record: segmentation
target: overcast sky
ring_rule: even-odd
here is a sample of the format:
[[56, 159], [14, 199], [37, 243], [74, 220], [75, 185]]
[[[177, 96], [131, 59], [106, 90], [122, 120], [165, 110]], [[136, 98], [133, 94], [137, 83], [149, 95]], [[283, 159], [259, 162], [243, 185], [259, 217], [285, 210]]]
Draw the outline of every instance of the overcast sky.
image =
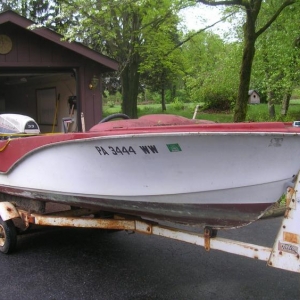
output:
[[[187, 27], [188, 30], [198, 30], [210, 25], [220, 20], [222, 17], [220, 13], [220, 9], [217, 7], [211, 7], [206, 5], [200, 4], [197, 5], [197, 6], [185, 9], [179, 14], [184, 18], [183, 24]], [[215, 25], [212, 30], [216, 32], [228, 29], [228, 24], [225, 23], [227, 22], [222, 22], [222, 23]]]

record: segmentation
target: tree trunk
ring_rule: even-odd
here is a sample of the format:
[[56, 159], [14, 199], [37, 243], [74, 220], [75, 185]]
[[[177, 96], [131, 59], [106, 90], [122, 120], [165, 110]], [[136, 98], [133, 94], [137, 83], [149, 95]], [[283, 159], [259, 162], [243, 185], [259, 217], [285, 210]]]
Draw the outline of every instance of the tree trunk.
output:
[[238, 95], [237, 100], [235, 104], [234, 115], [234, 122], [241, 122], [245, 121], [247, 112], [249, 86], [250, 84], [251, 72], [253, 60], [255, 53], [255, 40], [256, 42], [255, 26], [256, 16], [255, 18], [248, 8], [246, 11], [247, 13], [247, 18], [244, 29], [244, 42], [243, 55], [242, 62], [240, 70], [240, 81], [238, 91]]
[[234, 111], [234, 122], [241, 122], [245, 120], [247, 111], [249, 85], [250, 85], [251, 72], [253, 60], [255, 53], [255, 44], [257, 37], [264, 33], [277, 18], [284, 9], [288, 6], [294, 4], [297, 0], [287, 0], [283, 1], [274, 14], [265, 25], [261, 26], [259, 30], [256, 32], [256, 23], [258, 15], [260, 11], [263, 0], [239, 0], [225, 1], [197, 0], [195, 1], [212, 6], [216, 6], [221, 5], [229, 6], [236, 5], [244, 7], [246, 12], [246, 22], [244, 25], [244, 42], [243, 57], [241, 66], [240, 71], [240, 82], [238, 91], [238, 95]]
[[166, 83], [165, 77], [165, 73], [166, 73], [164, 69], [161, 74], [161, 97], [162, 111], [166, 111], [165, 95], [165, 81]]
[[271, 119], [275, 119], [276, 115], [275, 106], [273, 102], [268, 102], [268, 106], [269, 116]]
[[291, 92], [289, 92], [285, 94], [283, 98], [281, 109], [281, 114], [282, 116], [286, 116], [288, 111], [290, 101], [291, 97]]
[[273, 119], [276, 117], [275, 107], [274, 102], [275, 98], [274, 100], [274, 93], [271, 91], [268, 92], [268, 97], [267, 101], [268, 103], [268, 107], [269, 117]]
[[171, 102], [173, 102], [176, 96], [176, 92], [177, 88], [176, 84], [173, 84], [171, 88]]
[[165, 89], [164, 84], [162, 84], [161, 93], [162, 107], [162, 111], [166, 111], [165, 95]]
[[[123, 29], [123, 39], [129, 39], [124, 41], [128, 52], [132, 54], [126, 59], [126, 64], [121, 73], [122, 91], [122, 112], [132, 118], [137, 118], [137, 103], [139, 83], [140, 76], [139, 69], [140, 64], [141, 60], [140, 55], [135, 46], [140, 44], [139, 37], [139, 32], [141, 24], [141, 15], [135, 11], [131, 11], [129, 15], [125, 11], [126, 18], [123, 19], [125, 23]], [[127, 33], [126, 30], [130, 30]]]
[[138, 96], [139, 78], [139, 71], [138, 73], [139, 65], [139, 58], [138, 54], [134, 54], [131, 60], [123, 70], [121, 74], [122, 88], [122, 113], [126, 114], [132, 118], [137, 118], [137, 100]]

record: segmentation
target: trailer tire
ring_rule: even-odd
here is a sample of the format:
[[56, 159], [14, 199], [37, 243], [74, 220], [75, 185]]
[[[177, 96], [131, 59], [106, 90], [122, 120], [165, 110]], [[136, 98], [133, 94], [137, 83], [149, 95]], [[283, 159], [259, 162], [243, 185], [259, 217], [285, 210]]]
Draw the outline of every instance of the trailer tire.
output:
[[7, 254], [12, 252], [15, 250], [17, 243], [17, 235], [15, 226], [12, 220], [3, 221], [1, 217], [0, 218], [0, 252]]

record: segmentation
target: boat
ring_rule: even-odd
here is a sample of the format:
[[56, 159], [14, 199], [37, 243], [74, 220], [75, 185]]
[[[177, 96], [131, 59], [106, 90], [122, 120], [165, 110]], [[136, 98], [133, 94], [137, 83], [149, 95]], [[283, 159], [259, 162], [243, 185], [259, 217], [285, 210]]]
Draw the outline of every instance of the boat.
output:
[[[276, 122], [264, 123], [217, 123], [164, 114], [143, 116], [138, 119], [121, 119], [110, 120], [121, 115], [110, 117], [95, 125], [88, 132], [74, 132], [47, 134], [39, 133], [39, 126], [31, 117], [3, 113], [0, 117], [0, 191], [2, 201], [10, 201], [22, 200], [22, 203], [33, 200], [39, 203], [53, 202], [83, 208], [88, 208], [140, 217], [153, 220], [168, 221], [195, 226], [210, 226], [214, 228], [233, 228], [246, 225], [260, 218], [268, 208], [277, 202], [300, 169], [300, 128], [297, 124]], [[15, 129], [8, 123], [13, 121]], [[32, 128], [33, 132], [25, 131]]]

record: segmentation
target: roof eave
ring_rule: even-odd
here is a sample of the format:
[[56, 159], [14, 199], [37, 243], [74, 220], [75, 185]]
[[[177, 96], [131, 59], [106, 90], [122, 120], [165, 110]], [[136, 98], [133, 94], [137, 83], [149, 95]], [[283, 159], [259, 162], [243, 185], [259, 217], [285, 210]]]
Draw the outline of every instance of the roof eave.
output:
[[102, 65], [108, 69], [114, 71], [118, 70], [119, 64], [117, 61], [101, 54], [87, 47], [82, 44], [76, 42], [72, 42], [62, 41], [63, 37], [59, 33], [54, 32], [47, 28], [28, 29], [28, 27], [35, 23], [12, 11], [6, 11], [0, 14], [0, 25], [5, 23], [10, 22], [19, 26], [27, 30], [30, 30], [35, 33], [35, 34], [66, 48], [77, 53], [86, 57]]

